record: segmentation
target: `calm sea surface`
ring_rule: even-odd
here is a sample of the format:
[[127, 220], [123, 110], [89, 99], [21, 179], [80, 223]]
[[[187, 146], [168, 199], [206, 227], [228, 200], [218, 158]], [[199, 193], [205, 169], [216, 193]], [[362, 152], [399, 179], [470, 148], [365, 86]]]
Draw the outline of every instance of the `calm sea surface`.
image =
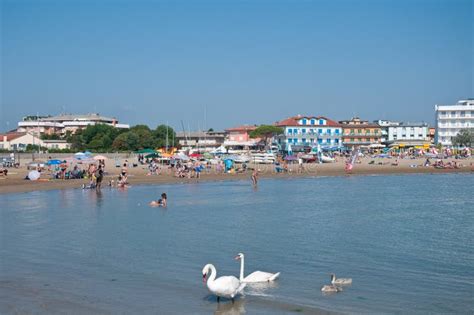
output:
[[[48, 191], [5, 195], [0, 195], [0, 313], [85, 313], [236, 314], [245, 312], [249, 314], [329, 311], [343, 313], [474, 313], [474, 175], [443, 175], [366, 176], [260, 180], [258, 189], [253, 189], [248, 181], [239, 181], [151, 186], [135, 186], [125, 191], [104, 189], [101, 194], [87, 190]], [[246, 253], [246, 274], [258, 270], [282, 273], [276, 284], [268, 287], [247, 287], [245, 296], [232, 305], [228, 300], [219, 305], [202, 284], [202, 267], [207, 263], [214, 263], [219, 275], [238, 275], [239, 263], [232, 258], [239, 252]], [[331, 271], [340, 277], [353, 277], [353, 285], [337, 295], [323, 296], [320, 291], [321, 286], [328, 283]], [[151, 208], [146, 204], [163, 192], [168, 192], [169, 209]]]

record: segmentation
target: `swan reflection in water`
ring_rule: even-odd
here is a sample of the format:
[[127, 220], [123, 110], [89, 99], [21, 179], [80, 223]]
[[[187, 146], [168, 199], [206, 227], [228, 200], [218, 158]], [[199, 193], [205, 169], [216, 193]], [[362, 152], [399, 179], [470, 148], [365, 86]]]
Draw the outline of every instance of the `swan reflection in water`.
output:
[[217, 303], [217, 307], [215, 312], [213, 313], [216, 315], [237, 315], [244, 314], [246, 313], [245, 308], [245, 299], [240, 298], [234, 301], [236, 302], [232, 303]]
[[252, 283], [248, 283], [244, 291], [244, 295], [255, 296], [270, 296], [272, 295], [267, 293], [270, 291], [279, 287], [279, 286], [278, 282], [271, 282]]

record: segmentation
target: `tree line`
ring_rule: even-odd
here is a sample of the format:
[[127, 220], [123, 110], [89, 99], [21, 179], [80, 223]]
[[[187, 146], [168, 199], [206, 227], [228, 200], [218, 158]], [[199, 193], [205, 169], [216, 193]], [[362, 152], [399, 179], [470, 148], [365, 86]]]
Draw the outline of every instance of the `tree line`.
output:
[[[95, 125], [89, 125], [84, 129], [80, 129], [75, 133], [68, 132], [61, 137], [54, 135], [43, 135], [41, 139], [63, 139], [72, 145], [69, 151], [75, 152], [88, 150], [95, 152], [132, 151], [148, 148], [154, 149], [164, 147], [167, 145], [171, 147], [177, 144], [175, 131], [170, 126], [164, 125], [158, 125], [154, 130], [145, 125], [138, 125], [134, 126], [129, 129], [119, 129], [109, 125], [103, 124], [97, 124]], [[48, 149], [48, 151], [53, 152], [55, 151], [60, 152], [61, 150]]]

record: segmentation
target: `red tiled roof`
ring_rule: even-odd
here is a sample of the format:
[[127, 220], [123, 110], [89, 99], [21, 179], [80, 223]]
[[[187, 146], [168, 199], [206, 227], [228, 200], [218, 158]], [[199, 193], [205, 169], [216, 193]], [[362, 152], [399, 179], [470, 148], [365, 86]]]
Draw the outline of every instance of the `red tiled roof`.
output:
[[3, 142], [4, 140], [4, 136], [8, 137], [7, 138], [6, 141], [8, 141], [8, 142], [20, 137], [26, 135], [26, 132], [12, 132], [10, 133], [0, 134], [0, 141]]
[[281, 121], [275, 123], [276, 126], [281, 126], [279, 127], [288, 126], [305, 126], [303, 125], [298, 124], [298, 120], [303, 119], [301, 118], [320, 120], [318, 119], [322, 119], [326, 120], [327, 124], [324, 126], [338, 127], [342, 126], [337, 122], [326, 117], [322, 116], [307, 116], [297, 115], [299, 116], [290, 117]]
[[225, 129], [226, 132], [235, 131], [252, 131], [256, 129], [257, 128], [256, 126], [244, 125], [245, 126], [241, 126]]

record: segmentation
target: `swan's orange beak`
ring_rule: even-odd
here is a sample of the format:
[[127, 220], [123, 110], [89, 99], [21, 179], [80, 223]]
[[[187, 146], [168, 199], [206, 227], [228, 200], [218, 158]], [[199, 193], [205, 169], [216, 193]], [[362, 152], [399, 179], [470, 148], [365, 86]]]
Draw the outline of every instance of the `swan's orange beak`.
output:
[[206, 278], [207, 274], [203, 274], [203, 283], [206, 283]]
[[240, 255], [239, 257], [238, 255], [233, 258], [236, 260], [240, 260]]

